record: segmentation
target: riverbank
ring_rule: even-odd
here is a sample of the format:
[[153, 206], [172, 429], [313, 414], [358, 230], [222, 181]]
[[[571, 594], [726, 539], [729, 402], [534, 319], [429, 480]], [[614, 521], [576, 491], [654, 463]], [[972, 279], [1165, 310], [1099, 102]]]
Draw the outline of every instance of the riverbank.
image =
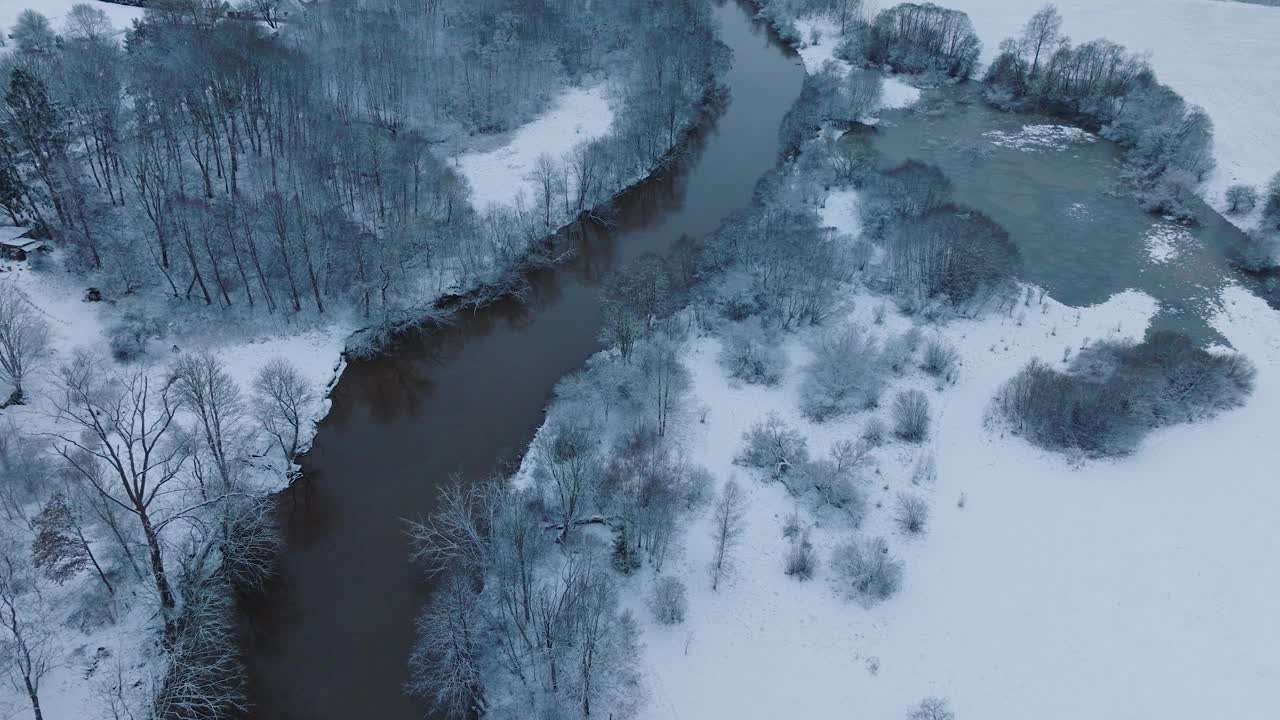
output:
[[[737, 462], [746, 432], [773, 412], [808, 441], [810, 457], [822, 457], [840, 441], [859, 438], [883, 410], [816, 424], [800, 412], [801, 370], [812, 358], [811, 345], [822, 328], [782, 334], [779, 348], [788, 361], [779, 387], [764, 388], [728, 378], [722, 359], [723, 337], [702, 330], [709, 309], [683, 311], [675, 325], [693, 329], [675, 350], [690, 375], [689, 394], [669, 436], [681, 463], [711, 471], [713, 493], [734, 478], [748, 497], [734, 580], [713, 591], [707, 570], [714, 560], [716, 519], [703, 509], [676, 529], [682, 545], [656, 574], [649, 566], [620, 579], [620, 595], [640, 625], [641, 665], [648, 694], [639, 718], [904, 716], [926, 696], [945, 697], [958, 716], [1015, 720], [1033, 712], [1052, 718], [1157, 716], [1190, 720], [1220, 714], [1260, 719], [1280, 711], [1268, 688], [1280, 677], [1272, 652], [1280, 633], [1264, 603], [1280, 585], [1272, 557], [1280, 548], [1267, 516], [1280, 497], [1270, 477], [1270, 448], [1280, 441], [1274, 410], [1280, 406], [1280, 314], [1248, 292], [1229, 282], [1215, 291], [1208, 324], [1258, 367], [1257, 389], [1245, 406], [1216, 418], [1156, 432], [1130, 458], [1082, 462], [1032, 447], [988, 422], [988, 407], [998, 388], [1034, 357], [1058, 367], [1093, 341], [1141, 339], [1161, 308], [1149, 294], [1128, 290], [1086, 307], [1069, 307], [1028, 286], [1011, 311], [920, 328], [959, 352], [955, 384], [942, 383], [913, 366], [884, 393], [910, 389], [925, 393], [932, 407], [932, 431], [923, 446], [891, 439], [859, 473], [868, 508], [855, 529], [837, 513], [813, 513], [780, 483]], [[905, 564], [899, 595], [868, 608], [844, 598], [830, 560], [836, 547], [854, 535], [887, 537], [891, 554]], [[884, 306], [887, 299], [850, 287], [845, 309], [825, 325], [855, 322], [885, 345], [920, 323]], [[858, 237], [859, 194], [841, 189], [821, 199], [823, 224], [853, 243]], [[647, 603], [659, 578], [677, 578], [687, 589], [687, 614], [679, 625], [657, 622]], [[783, 572], [797, 542], [783, 534], [797, 512], [818, 559], [815, 579], [804, 583]], [[897, 522], [899, 492], [924, 498], [931, 509], [923, 538]], [[539, 460], [527, 455], [518, 476], [521, 485], [533, 484]], [[1155, 246], [1153, 261], [1176, 266], [1190, 258]], [[824, 62], [821, 46], [800, 49], [807, 65]], [[606, 351], [592, 363], [622, 362]], [[602, 531], [591, 538], [600, 546], [610, 538]]]
[[[61, 270], [61, 257], [58, 253], [40, 258], [36, 269], [26, 262], [4, 262], [0, 282], [11, 283], [29, 297], [33, 310], [50, 324], [52, 351], [40, 372], [26, 382], [27, 404], [0, 411], [0, 421], [12, 422], [14, 431], [28, 437], [68, 430], [57, 416], [52, 399], [57, 390], [51, 371], [83, 350], [103, 355], [108, 372], [127, 373], [140, 368], [157, 387], [165, 384], [170, 362], [181, 353], [211, 353], [243, 393], [248, 393], [259, 370], [273, 359], [287, 359], [298, 368], [309, 393], [315, 398], [302, 419], [301, 447], [305, 451], [331, 407], [330, 396], [347, 366], [347, 354], [353, 342], [367, 342], [360, 317], [346, 310], [319, 317], [287, 317], [189, 309], [187, 324], [158, 326], [144, 334], [142, 359], [120, 365], [107, 357], [114, 326], [132, 318], [172, 317], [167, 308], [173, 301], [156, 294], [127, 295], [114, 302], [87, 301], [84, 281]], [[57, 630], [50, 635], [56, 665], [44, 679], [43, 705], [49, 717], [92, 717], [102, 706], [103, 694], [118, 691], [135, 712], [144, 712], [154, 691], [162, 681], [166, 659], [151, 628], [155, 609], [145, 586], [130, 586], [121, 607], [122, 615], [113, 622], [87, 628], [69, 626], [63, 619], [76, 611], [95, 580], [83, 577], [47, 592], [48, 614]], [[501, 283], [489, 283], [474, 289], [443, 282], [438, 293], [424, 299], [422, 315], [448, 322], [448, 316], [464, 308], [497, 301], [492, 295], [508, 288]], [[249, 450], [246, 488], [263, 495], [279, 493], [297, 476], [293, 468], [270, 462], [270, 440], [260, 437]], [[690, 134], [716, 112], [713, 87], [681, 130], [678, 144], [663, 154], [648, 173], [630, 180], [629, 188], [662, 171]], [[511, 143], [496, 152], [527, 154], [546, 138], [541, 134], [523, 135], [516, 132]], [[0, 704], [16, 713], [24, 711], [26, 697], [5, 693]], [[493, 268], [493, 277], [504, 278], [526, 271], [526, 259], [516, 268]], [[607, 136], [598, 132], [574, 140], [569, 146]], [[514, 181], [498, 172], [489, 179], [498, 183]], [[406, 317], [406, 327], [420, 323], [419, 317]], [[595, 127], [608, 130], [609, 122], [596, 122]], [[169, 541], [180, 546], [184, 541], [176, 535]], [[119, 688], [122, 677], [128, 681], [128, 688]], [[627, 190], [618, 187], [611, 198]]]

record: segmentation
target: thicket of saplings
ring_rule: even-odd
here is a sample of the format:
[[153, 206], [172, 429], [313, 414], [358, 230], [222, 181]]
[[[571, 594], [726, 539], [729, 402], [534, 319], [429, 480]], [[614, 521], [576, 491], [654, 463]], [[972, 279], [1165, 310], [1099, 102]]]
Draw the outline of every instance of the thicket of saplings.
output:
[[1273, 273], [1280, 268], [1280, 172], [1277, 172], [1266, 184], [1261, 194], [1254, 188], [1244, 185], [1236, 185], [1229, 188], [1226, 195], [1228, 213], [1247, 216], [1257, 208], [1261, 209], [1259, 226], [1247, 232], [1243, 248], [1239, 248], [1238, 264], [1247, 271], [1255, 273]]
[[1253, 389], [1255, 370], [1249, 361], [1239, 354], [1207, 352], [1182, 334], [1159, 330], [1140, 343], [1102, 341], [1080, 351], [1065, 371], [1057, 370], [1040, 361], [1033, 361], [1008, 382], [997, 394], [996, 408], [1014, 431], [1040, 447], [1092, 456], [1117, 456], [1132, 452], [1147, 433], [1156, 428], [1193, 421], [1241, 405]]
[[[527, 258], [553, 227], [608, 200], [622, 185], [648, 173], [693, 121], [728, 58], [705, 4], [673, 0], [646, 4], [504, 0], [365, 3], [309, 2], [273, 29], [259, 21], [274, 2], [251, 2], [238, 14], [225, 3], [167, 0], [152, 4], [121, 40], [103, 12], [89, 5], [75, 6], [59, 28], [34, 10], [22, 13], [0, 65], [0, 205], [13, 220], [38, 223], [66, 253], [69, 266], [112, 300], [154, 289], [177, 300], [167, 306], [175, 315], [251, 320], [262, 315], [319, 315], [352, 307], [373, 323], [398, 321], [429, 301], [432, 282], [470, 286], [493, 281]], [[623, 95], [611, 135], [537, 164], [538, 193], [513, 207], [474, 211], [465, 182], [432, 148], [455, 147], [469, 134], [507, 131], [542, 111], [565, 82], [588, 82], [597, 77], [613, 78]], [[152, 337], [167, 325], [142, 318], [119, 331]]]

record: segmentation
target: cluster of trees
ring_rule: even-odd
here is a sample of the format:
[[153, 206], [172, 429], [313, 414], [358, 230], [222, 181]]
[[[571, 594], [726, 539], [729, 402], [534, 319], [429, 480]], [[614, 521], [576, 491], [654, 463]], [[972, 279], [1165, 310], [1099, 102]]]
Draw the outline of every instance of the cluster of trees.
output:
[[[156, 607], [161, 641], [169, 659], [162, 676], [154, 679], [156, 717], [212, 717], [245, 708], [232, 593], [260, 586], [272, 572], [279, 541], [269, 501], [257, 495], [251, 483], [254, 466], [277, 462], [290, 465], [316, 399], [297, 370], [281, 359], [267, 366], [247, 394], [212, 355], [182, 355], [159, 377], [140, 370], [121, 371], [94, 355], [79, 353], [54, 371], [56, 424], [39, 437], [16, 432], [0, 446], [1, 494], [8, 522], [0, 533], [0, 559], [10, 575], [0, 589], [13, 594], [15, 609], [8, 622], [11, 641], [20, 645], [49, 632], [58, 619], [38, 613], [47, 584], [78, 583], [71, 622], [90, 628], [114, 622], [137, 594]], [[38, 714], [40, 664], [20, 659], [6, 667], [17, 674]], [[39, 645], [48, 670], [57, 645]], [[279, 452], [268, 450], [267, 438], [278, 440]]]
[[881, 241], [886, 253], [885, 288], [896, 297], [902, 307], [913, 310], [938, 301], [969, 314], [1008, 298], [1016, 288], [1015, 278], [1021, 269], [1020, 253], [1005, 230], [982, 212], [951, 203], [952, 184], [938, 168], [912, 159], [884, 172], [867, 176], [863, 221], [864, 233]]
[[[121, 41], [100, 10], [77, 5], [59, 35], [34, 11], [24, 14], [14, 34], [16, 48], [0, 62], [0, 202], [13, 220], [35, 221], [72, 255], [72, 267], [100, 277], [94, 283], [119, 296], [154, 286], [197, 305], [282, 313], [327, 312], [343, 304], [377, 321], [423, 301], [424, 276], [478, 283], [517, 262], [559, 222], [605, 201], [624, 184], [649, 172], [693, 121], [728, 56], [714, 37], [708, 7], [693, 0], [666, 0], [643, 9], [630, 4], [509, 0], [307, 4], [276, 31], [218, 2], [168, 0], [152, 4]], [[540, 111], [560, 84], [605, 74], [622, 79], [623, 100], [614, 135], [540, 164], [548, 189], [534, 204], [479, 213], [468, 207], [466, 183], [432, 152], [432, 147], [468, 133], [505, 131]]]
[[985, 81], [991, 88], [990, 99], [1001, 107], [1053, 113], [1087, 125], [1129, 148], [1127, 158], [1142, 201], [1149, 210], [1192, 220], [1196, 216], [1190, 204], [1196, 186], [1206, 178], [1215, 165], [1212, 154], [1213, 124], [1203, 109], [1186, 103], [1175, 91], [1159, 83], [1146, 58], [1104, 38], [1074, 46], [1061, 31], [1062, 18], [1054, 5], [1046, 5], [1027, 22], [1020, 37], [1006, 39], [1000, 43], [1000, 53], [987, 69]]
[[996, 407], [1013, 431], [1042, 447], [1094, 456], [1122, 455], [1132, 451], [1146, 433], [1155, 428], [1196, 420], [1241, 405], [1253, 389], [1255, 371], [1249, 360], [1236, 353], [1211, 353], [1200, 348], [1184, 335], [1166, 331], [1152, 332], [1142, 343], [1100, 342], [1081, 351], [1063, 373], [1036, 359], [1006, 383], [996, 397]]
[[861, 48], [865, 59], [873, 65], [886, 65], [896, 72], [918, 73], [939, 72], [953, 78], [966, 79], [972, 75], [978, 63], [982, 46], [966, 13], [941, 7], [931, 3], [900, 3], [878, 13], [868, 29]]

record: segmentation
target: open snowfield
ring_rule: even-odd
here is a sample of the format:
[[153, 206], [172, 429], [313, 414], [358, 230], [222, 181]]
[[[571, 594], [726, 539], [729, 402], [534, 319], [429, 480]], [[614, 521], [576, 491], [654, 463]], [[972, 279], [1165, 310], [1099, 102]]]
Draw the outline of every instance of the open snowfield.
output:
[[[822, 515], [812, 533], [821, 560], [816, 578], [804, 584], [784, 575], [783, 521], [797, 506], [783, 488], [732, 462], [744, 430], [773, 411], [802, 431], [816, 457], [838, 440], [857, 437], [868, 414], [815, 426], [798, 413], [798, 388], [809, 331], [786, 338], [791, 366], [778, 389], [731, 383], [717, 362], [718, 338], [693, 339], [684, 356], [695, 380], [690, 407], [711, 406], [705, 425], [689, 418], [683, 449], [721, 481], [736, 477], [751, 499], [736, 578], [719, 592], [710, 591], [711, 517], [706, 514], [688, 527], [685, 555], [667, 567], [690, 587], [689, 616], [683, 626], [657, 626], [642, 603], [651, 575], [625, 594], [644, 623], [644, 662], [650, 695], [644, 718], [901, 717], [925, 695], [945, 696], [960, 718], [1018, 719], [1277, 718], [1280, 626], [1269, 605], [1280, 585], [1279, 542], [1271, 520], [1280, 498], [1271, 465], [1280, 434], [1273, 412], [1280, 404], [1280, 316], [1244, 290], [1228, 289], [1213, 325], [1259, 367], [1258, 389], [1246, 407], [1210, 421], [1157, 432], [1131, 458], [1073, 466], [1062, 456], [1040, 451], [983, 423], [996, 389], [1033, 357], [1061, 364], [1064, 352], [1103, 338], [1140, 338], [1157, 307], [1147, 295], [1127, 291], [1098, 306], [1075, 310], [1044, 297], [1005, 315], [951, 323], [940, 332], [963, 356], [958, 383], [941, 389], [918, 370], [894, 384], [927, 390], [933, 407], [934, 433], [922, 448], [894, 441], [879, 451], [865, 487], [872, 507], [860, 531], [885, 535], [906, 569], [900, 594], [870, 609], [845, 599], [829, 585], [829, 549], [852, 535], [846, 521]], [[903, 489], [927, 496], [933, 511], [925, 538], [906, 537], [892, 522], [896, 494]], [[848, 317], [878, 332], [900, 332], [908, 321], [891, 313], [882, 327], [870, 319], [879, 298], [858, 294]], [[931, 486], [913, 487], [910, 472], [926, 452], [937, 458], [938, 479]], [[850, 197], [831, 198], [847, 210]]]
[[[1259, 186], [1280, 169], [1280, 7], [1206, 0], [1054, 0], [1063, 18], [1063, 31], [1076, 43], [1104, 37], [1139, 52], [1148, 52], [1159, 79], [1179, 92], [1188, 102], [1201, 105], [1214, 122], [1215, 154], [1219, 164], [1205, 189], [1206, 199], [1217, 208], [1224, 208], [1223, 192], [1235, 182]], [[947, 0], [939, 4], [968, 13], [983, 44], [983, 61], [991, 61], [1001, 40], [1019, 33], [1023, 25], [1047, 0]], [[895, 4], [881, 0], [881, 8]]]
[[122, 5], [94, 0], [0, 0], [0, 28], [7, 37], [20, 14], [27, 9], [38, 11], [49, 19], [56, 32], [61, 32], [65, 15], [76, 4], [86, 3], [105, 12], [116, 31], [123, 31], [129, 27], [133, 19], [142, 17], [144, 12], [143, 8]]
[[523, 192], [526, 204], [536, 195], [530, 175], [538, 157], [545, 153], [558, 162], [576, 146], [604, 136], [612, 125], [613, 113], [608, 103], [605, 84], [599, 84], [588, 88], [568, 88], [559, 96], [550, 110], [515, 131], [505, 145], [488, 151], [464, 153], [457, 158], [456, 167], [467, 180], [472, 190], [471, 201], [474, 207], [481, 210], [491, 205], [510, 204]]

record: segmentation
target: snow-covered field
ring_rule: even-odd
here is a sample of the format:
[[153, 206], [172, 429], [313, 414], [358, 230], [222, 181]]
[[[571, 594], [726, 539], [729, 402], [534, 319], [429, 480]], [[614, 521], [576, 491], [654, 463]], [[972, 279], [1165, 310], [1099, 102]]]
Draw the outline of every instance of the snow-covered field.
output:
[[545, 154], [558, 163], [576, 146], [604, 136], [612, 125], [613, 113], [609, 105], [604, 83], [586, 88], [566, 88], [555, 102], [554, 107], [535, 120], [515, 130], [508, 143], [489, 151], [464, 153], [458, 157], [456, 167], [467, 180], [472, 190], [471, 203], [479, 210], [492, 205], [509, 204], [522, 192], [527, 203], [535, 197], [535, 187], [530, 175], [539, 156]]
[[[1280, 167], [1280, 7], [1210, 0], [1054, 0], [1063, 18], [1063, 31], [1076, 43], [1104, 37], [1139, 52], [1147, 52], [1161, 81], [1178, 91], [1189, 102], [1202, 106], [1214, 122], [1215, 154], [1219, 164], [1205, 189], [1206, 198], [1218, 209], [1226, 206], [1222, 195], [1231, 184], [1244, 183], [1259, 187]], [[942, 5], [968, 13], [983, 44], [983, 61], [994, 58], [1000, 40], [1018, 34], [1026, 21], [1046, 0], [946, 0]], [[882, 1], [884, 8], [893, 3]]]
[[[747, 490], [751, 503], [735, 581], [717, 593], [710, 590], [711, 518], [705, 515], [687, 527], [685, 555], [666, 569], [690, 587], [689, 619], [674, 628], [655, 624], [642, 602], [652, 577], [643, 575], [626, 594], [644, 625], [644, 662], [650, 695], [644, 718], [901, 717], [925, 695], [944, 695], [961, 718], [1265, 718], [1278, 717], [1280, 626], [1268, 604], [1280, 586], [1280, 541], [1270, 520], [1280, 498], [1270, 450], [1280, 439], [1273, 412], [1280, 404], [1280, 315], [1241, 289], [1227, 289], [1213, 325], [1259, 369], [1258, 388], [1246, 407], [1213, 420], [1157, 432], [1131, 458], [1074, 466], [1060, 455], [1044, 452], [983, 423], [996, 389], [1034, 356], [1054, 364], [1093, 340], [1141, 337], [1157, 306], [1150, 297], [1130, 290], [1094, 307], [1074, 309], [1044, 297], [1005, 315], [955, 322], [937, 331], [961, 352], [959, 382], [941, 389], [919, 371], [896, 384], [926, 390], [933, 406], [934, 433], [923, 448], [894, 442], [879, 451], [865, 486], [873, 506], [860, 531], [888, 536], [892, 552], [905, 561], [905, 582], [898, 595], [868, 610], [835, 592], [823, 563], [815, 579], [803, 584], [784, 575], [783, 521], [797, 506], [783, 488], [732, 462], [746, 429], [773, 411], [802, 432], [816, 457], [838, 440], [857, 437], [868, 415], [817, 425], [800, 415], [797, 399], [808, 331], [785, 338], [792, 363], [780, 388], [735, 385], [717, 363], [718, 338], [694, 338], [683, 355], [695, 381], [690, 407], [711, 407], [705, 424], [689, 418], [681, 448], [721, 481], [736, 477]], [[905, 489], [927, 496], [933, 511], [925, 538], [907, 537], [892, 522], [896, 494]], [[884, 334], [902, 331], [909, 321], [891, 313], [882, 327], [871, 320], [880, 298], [857, 294], [848, 318]], [[852, 530], [826, 518], [812, 531], [822, 564]], [[826, 218], [848, 227], [855, 199], [845, 192], [830, 198]], [[937, 481], [913, 487], [911, 470], [929, 453], [936, 459]]]

